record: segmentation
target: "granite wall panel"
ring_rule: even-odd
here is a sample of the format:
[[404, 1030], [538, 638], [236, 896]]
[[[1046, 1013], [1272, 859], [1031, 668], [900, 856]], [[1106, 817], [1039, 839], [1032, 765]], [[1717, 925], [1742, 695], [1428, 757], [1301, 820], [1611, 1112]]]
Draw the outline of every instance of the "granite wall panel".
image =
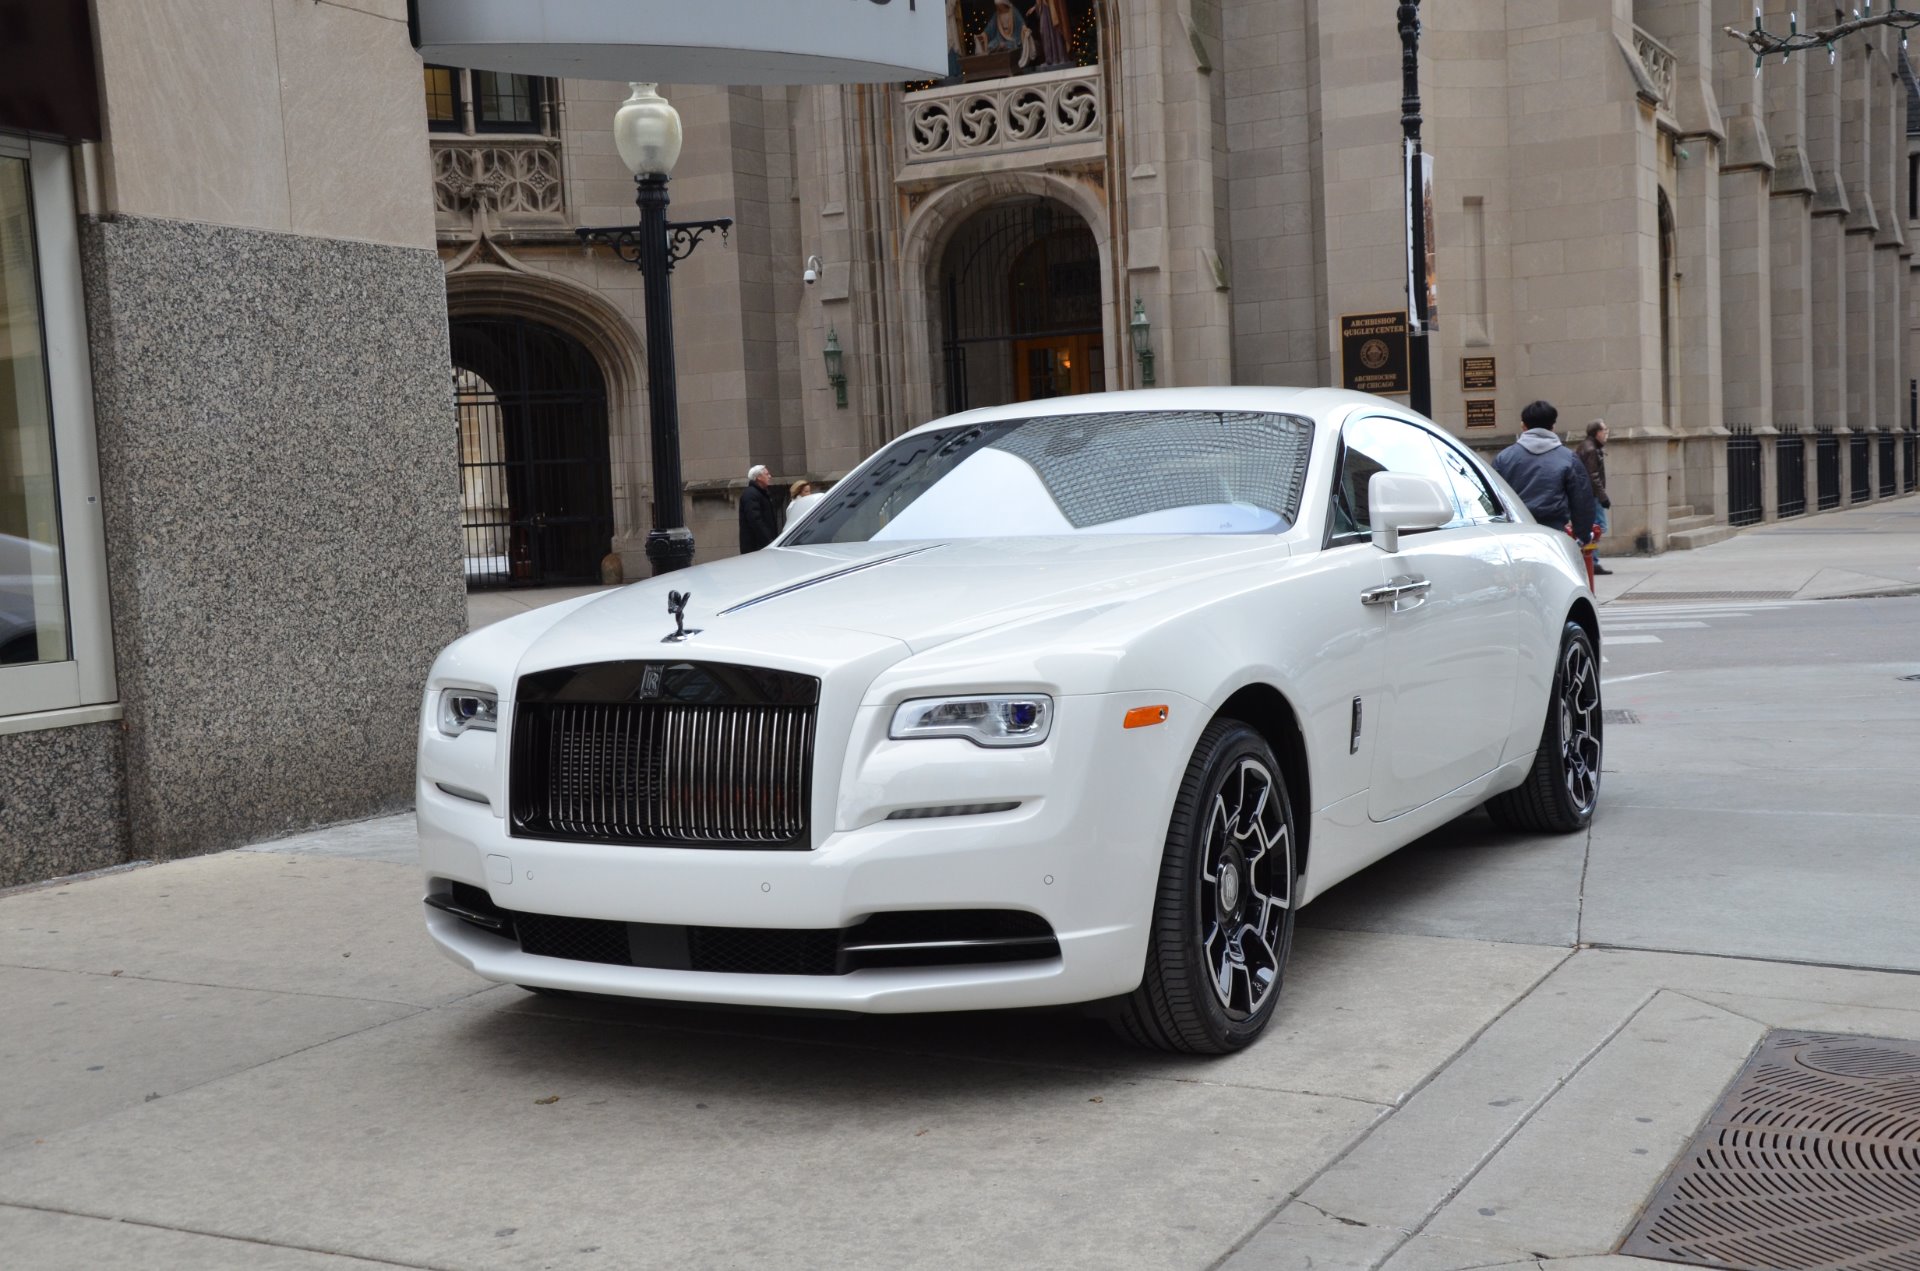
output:
[[112, 866], [129, 860], [121, 724], [113, 722], [0, 735], [0, 888]]
[[83, 240], [117, 663], [126, 715], [126, 792], [134, 857], [163, 858], [221, 849], [287, 831], [404, 806], [409, 802], [418, 693], [434, 653], [465, 629], [458, 525], [458, 459], [451, 401], [443, 273], [433, 251], [136, 217], [89, 222]]

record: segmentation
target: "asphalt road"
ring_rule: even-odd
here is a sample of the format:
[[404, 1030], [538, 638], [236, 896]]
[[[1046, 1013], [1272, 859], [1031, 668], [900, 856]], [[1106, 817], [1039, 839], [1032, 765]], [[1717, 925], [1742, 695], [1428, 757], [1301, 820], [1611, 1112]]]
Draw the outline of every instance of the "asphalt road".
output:
[[1920, 970], [1920, 932], [1911, 919], [1920, 877], [1920, 679], [1920, 616], [1920, 596], [1886, 599], [1693, 605], [1613, 603], [1603, 608], [1604, 704], [1609, 713], [1601, 807], [1588, 834], [1557, 840], [1503, 834], [1481, 814], [1468, 816], [1342, 884], [1302, 912], [1302, 923], [1318, 927], [1518, 942], [1688, 951], [1834, 965]]

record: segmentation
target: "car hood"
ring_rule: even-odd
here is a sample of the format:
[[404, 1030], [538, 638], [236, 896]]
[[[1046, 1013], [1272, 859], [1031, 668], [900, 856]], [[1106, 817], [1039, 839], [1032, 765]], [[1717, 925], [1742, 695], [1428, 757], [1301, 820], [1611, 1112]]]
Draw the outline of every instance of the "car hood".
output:
[[673, 647], [683, 656], [777, 650], [827, 639], [836, 631], [884, 638], [919, 652], [990, 628], [1068, 611], [1112, 606], [1213, 571], [1234, 568], [1253, 554], [1284, 557], [1288, 550], [1271, 536], [1028, 537], [927, 542], [888, 542], [771, 548], [622, 588], [578, 609], [550, 628], [539, 642], [554, 661], [568, 645], [579, 655], [617, 642], [631, 658], [636, 646], [652, 649], [677, 630], [669, 609], [669, 592], [686, 592], [685, 627], [698, 633]]

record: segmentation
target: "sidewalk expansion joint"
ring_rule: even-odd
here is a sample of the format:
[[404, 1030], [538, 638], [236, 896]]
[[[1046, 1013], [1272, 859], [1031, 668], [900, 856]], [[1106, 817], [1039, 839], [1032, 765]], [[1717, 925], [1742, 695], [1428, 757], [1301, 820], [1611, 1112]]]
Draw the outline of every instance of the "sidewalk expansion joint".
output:
[[219, 1231], [12, 1200], [0, 1198], [0, 1208], [12, 1208], [118, 1224], [270, 1248], [278, 1248], [355, 1260], [375, 1265], [402, 1268], [406, 1271], [462, 1271], [448, 1264], [399, 1261], [365, 1253], [357, 1253], [343, 1249], [288, 1243]]
[[1525, 1112], [1453, 1185], [1407, 1234], [1385, 1253], [1375, 1267], [1382, 1266], [1410, 1241], [1421, 1233], [1487, 1166], [1556, 1097], [1599, 1055], [1634, 1022], [1641, 1013], [1665, 990], [1655, 987], [1642, 999], [1539, 1098]]
[[[1394, 1105], [1359, 1133], [1338, 1152], [1312, 1173], [1295, 1189], [1254, 1222], [1244, 1234], [1205, 1267], [1205, 1271], [1218, 1271], [1291, 1205], [1298, 1202], [1338, 1222], [1351, 1223], [1355, 1221], [1325, 1211], [1302, 1198], [1319, 1180], [1340, 1165], [1392, 1119], [1397, 1112], [1411, 1105], [1415, 1099], [1485, 1036], [1488, 1031], [1529, 998], [1551, 977], [1575, 956], [1576, 950], [1569, 949], [1438, 1064]], [[1401, 1238], [1389, 1253], [1397, 1251], [1413, 1233], [1393, 1228]], [[1431, 1212], [1421, 1224], [1431, 1220]], [[1645, 1006], [1644, 1001], [1633, 1013]]]
[[1593, 942], [1583, 947], [1599, 952], [1639, 953], [1680, 956], [1727, 961], [1803, 967], [1815, 969], [1861, 972], [1884, 975], [1920, 976], [1920, 969], [1892, 967], [1742, 953], [1728, 953], [1678, 948]]
[[[264, 988], [252, 985], [183, 980], [159, 976], [129, 974], [122, 971], [102, 971], [78, 968], [18, 963], [0, 962], [0, 968], [56, 974], [68, 974], [101, 978], [248, 993], [379, 1004], [407, 1008], [416, 1012], [437, 1009], [436, 1005], [424, 1006], [415, 1002], [352, 994], [328, 993], [299, 989]], [[478, 993], [496, 986], [488, 985]], [[464, 996], [453, 1001], [465, 1000]]]

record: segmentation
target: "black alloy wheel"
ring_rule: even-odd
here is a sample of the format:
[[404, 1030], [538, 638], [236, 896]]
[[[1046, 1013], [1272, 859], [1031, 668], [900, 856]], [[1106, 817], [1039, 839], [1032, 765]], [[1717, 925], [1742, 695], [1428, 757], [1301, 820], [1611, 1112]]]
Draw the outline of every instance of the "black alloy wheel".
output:
[[1216, 720], [1204, 731], [1183, 779], [1168, 830], [1141, 986], [1122, 1002], [1114, 1024], [1122, 1035], [1142, 1045], [1187, 1053], [1222, 1054], [1240, 1049], [1259, 1037], [1273, 1014], [1293, 938], [1299, 872], [1294, 821], [1285, 780], [1273, 750], [1257, 731], [1238, 720]]
[[1508, 828], [1545, 833], [1574, 833], [1589, 826], [1597, 805], [1601, 782], [1603, 727], [1599, 665], [1591, 637], [1581, 624], [1570, 620], [1565, 624], [1540, 745], [1524, 783], [1487, 801], [1487, 809], [1497, 823]]

